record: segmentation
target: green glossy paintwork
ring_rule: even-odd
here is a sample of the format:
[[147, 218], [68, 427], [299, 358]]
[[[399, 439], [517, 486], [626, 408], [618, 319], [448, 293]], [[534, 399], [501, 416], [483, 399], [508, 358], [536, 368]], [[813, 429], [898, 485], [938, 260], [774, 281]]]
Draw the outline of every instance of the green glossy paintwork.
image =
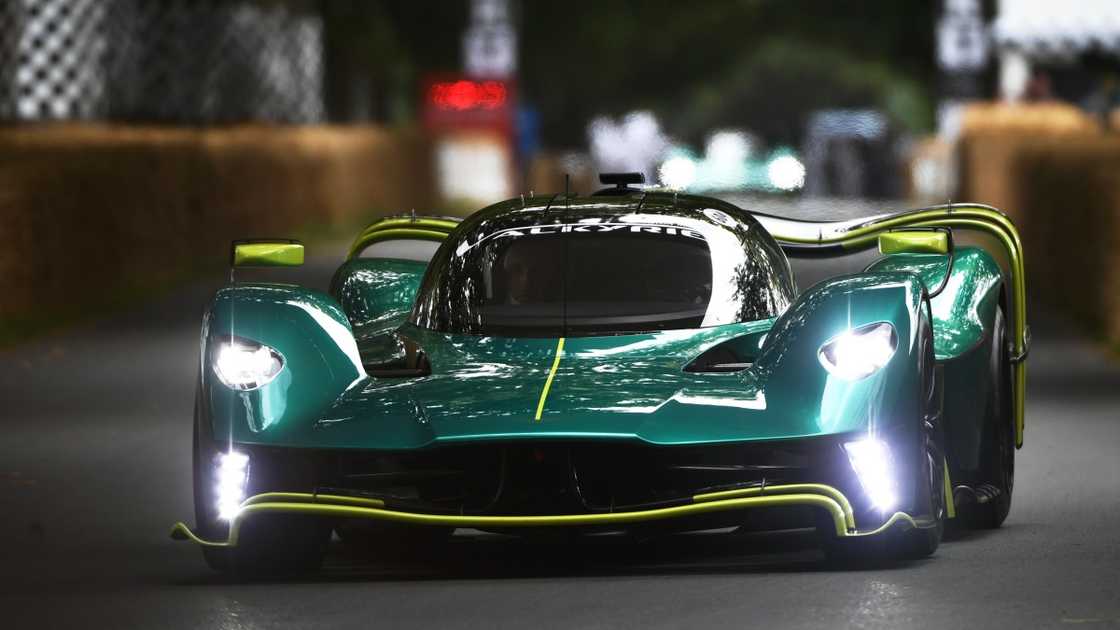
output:
[[[982, 342], [991, 326], [996, 307], [999, 303], [1002, 278], [1000, 268], [986, 251], [971, 247], [959, 247], [955, 251], [951, 275], [942, 292], [931, 300], [931, 311], [933, 322], [935, 355], [939, 361], [958, 357]], [[867, 270], [876, 271], [910, 272], [917, 275], [926, 287], [932, 290], [941, 285], [945, 275], [947, 256], [932, 254], [895, 254], [876, 261]]]
[[[958, 247], [955, 251], [951, 275], [942, 292], [930, 301], [933, 320], [935, 355], [943, 365], [944, 391], [949, 392], [943, 401], [946, 447], [953, 470], [973, 471], [978, 465], [980, 446], [991, 382], [988, 368], [990, 352], [989, 335], [1000, 300], [1003, 278], [1000, 268], [985, 250], [969, 247]], [[944, 278], [948, 256], [921, 254], [895, 254], [874, 262], [869, 269], [914, 273], [929, 287], [938, 287]]]
[[298, 266], [304, 264], [304, 247], [302, 243], [286, 242], [269, 242], [235, 243], [233, 247], [233, 267], [265, 267]]
[[[502, 338], [438, 333], [402, 323], [425, 263], [379, 259], [350, 259], [335, 276], [331, 296], [286, 285], [239, 285], [220, 292], [206, 321], [204, 345], [231, 334], [268, 344], [285, 356], [285, 369], [275, 381], [250, 393], [231, 392], [214, 379], [207, 360], [202, 361], [203, 382], [215, 435], [246, 443], [322, 448], [413, 449], [440, 443], [486, 440], [561, 438], [638, 440], [658, 444], [690, 444], [795, 438], [871, 430], [911, 430], [917, 409], [916, 323], [921, 315], [921, 284], [940, 285], [945, 256], [895, 253], [860, 274], [831, 279], [805, 291], [778, 319], [645, 334], [567, 339], [539, 420], [533, 421], [548, 374], [556, 359], [556, 339]], [[999, 269], [984, 251], [960, 247], [947, 288], [932, 303], [936, 352], [942, 360], [962, 358], [978, 343], [998, 299]], [[820, 345], [848, 328], [881, 321], [893, 323], [900, 347], [885, 368], [864, 380], [848, 382], [828, 374], [817, 359]], [[753, 367], [734, 373], [689, 373], [682, 370], [696, 356], [720, 343], [755, 345], [766, 336]], [[369, 378], [360, 366], [400, 355], [405, 347], [420, 347], [431, 364], [431, 375], [411, 378]], [[426, 226], [410, 218], [395, 218], [371, 224], [355, 243], [355, 252], [375, 240], [418, 228], [448, 234], [456, 223]]]
[[949, 250], [949, 239], [948, 234], [942, 231], [896, 231], [880, 234], [878, 240], [879, 253], [886, 255], [903, 253], [920, 254], [947, 254]]
[[980, 461], [982, 433], [988, 411], [987, 404], [992, 383], [990, 377], [989, 360], [991, 349], [990, 343], [980, 343], [967, 351], [942, 362], [944, 391], [953, 393], [945, 396], [943, 403], [943, 417], [945, 421], [945, 444], [950, 465], [957, 474], [962, 471], [973, 472], [978, 468]]
[[[230, 286], [218, 292], [204, 319], [200, 372], [205, 412], [209, 413], [215, 439], [251, 442], [255, 435], [272, 435], [295, 426], [310, 426], [347, 388], [366, 379], [349, 324], [338, 304], [325, 294], [289, 285], [254, 284]], [[222, 384], [215, 375], [209, 359], [212, 347], [232, 335], [265, 344], [277, 350], [284, 357], [284, 366], [275, 379], [261, 388], [246, 392], [233, 391]]]
[[[1008, 256], [1007, 304], [1012, 355], [1025, 358], [1029, 343], [1029, 330], [1026, 319], [1026, 292], [1024, 250], [1018, 231], [1007, 216], [995, 208], [979, 204], [968, 203], [937, 206], [849, 221], [815, 223], [794, 221], [771, 216], [759, 215], [759, 219], [773, 236], [783, 244], [817, 247], [839, 246], [848, 251], [861, 251], [873, 246], [881, 233], [900, 228], [943, 228], [973, 230], [994, 237]], [[1012, 363], [1012, 398], [1016, 429], [1016, 445], [1022, 447], [1024, 435], [1026, 376], [1026, 361], [1020, 360]]]
[[[920, 413], [917, 332], [924, 323], [923, 286], [940, 286], [947, 256], [913, 253], [915, 247], [938, 249], [938, 244], [896, 241], [895, 252], [859, 274], [830, 279], [806, 290], [777, 319], [635, 335], [564, 338], [503, 338], [441, 333], [404, 323], [427, 264], [421, 262], [357, 258], [367, 244], [394, 238], [444, 239], [456, 229], [455, 221], [402, 217], [377, 221], [363, 232], [332, 282], [331, 295], [285, 285], [234, 285], [218, 293], [203, 323], [199, 418], [219, 442], [296, 448], [404, 450], [461, 442], [561, 439], [637, 441], [660, 445], [688, 445], [875, 434], [898, 446], [917, 444]], [[987, 383], [988, 344], [983, 343], [1000, 296], [1001, 270], [983, 250], [960, 248], [944, 290], [931, 305], [936, 350], [944, 375], [947, 454], [955, 472], [966, 467], [977, 442]], [[828, 235], [818, 229], [815, 243], [853, 249], [873, 247], [883, 229], [949, 223], [998, 231], [1013, 256], [1008, 295], [1020, 332], [1023, 324], [1021, 254], [1014, 231], [981, 209], [959, 212], [955, 209], [871, 221]], [[817, 357], [822, 344], [847, 329], [877, 322], [889, 322], [897, 332], [898, 348], [884, 368], [863, 380], [847, 381], [828, 374]], [[267, 344], [284, 356], [284, 368], [273, 382], [250, 392], [234, 392], [219, 382], [209, 363], [213, 347], [232, 335]], [[276, 493], [250, 498], [243, 515], [269, 511], [367, 518], [456, 526], [471, 524], [461, 516], [411, 514], [358, 503], [367, 500], [340, 496], [329, 506], [318, 496]], [[529, 526], [668, 517], [682, 512], [796, 503], [829, 508], [826, 497], [734, 497], [719, 493], [685, 506], [631, 516], [609, 514], [524, 517], [485, 516], [474, 525]], [[723, 343], [754, 364], [740, 372], [696, 373], [683, 371], [697, 356]], [[417, 370], [408, 378], [369, 377], [362, 364], [375, 374], [406, 373], [388, 359], [422, 356], [432, 371]], [[599, 202], [675, 208], [678, 196], [649, 194]], [[901, 511], [872, 531], [856, 531], [835, 517], [838, 535], [873, 535], [899, 522], [920, 523]], [[903, 503], [911, 506], [915, 487], [903, 487]], [[917, 479], [914, 470], [903, 469], [900, 478]], [[236, 542], [236, 520], [228, 543]], [[727, 206], [709, 199], [712, 208]]]
[[[287, 358], [286, 370], [318, 381], [308, 389], [286, 392], [295, 408], [268, 422], [254, 421], [257, 397], [268, 397], [270, 385], [246, 396], [228, 391], [213, 397], [215, 435], [231, 435], [235, 442], [324, 448], [411, 449], [438, 443], [486, 440], [565, 438], [638, 440], [658, 444], [690, 444], [792, 438], [852, 432], [913, 424], [916, 384], [916, 359], [911, 352], [920, 288], [912, 274], [874, 273], [831, 280], [809, 290], [777, 320], [656, 333], [568, 339], [540, 421], [534, 421], [535, 408], [555, 355], [556, 339], [487, 337], [436, 333], [405, 324], [397, 336], [422, 347], [432, 363], [432, 375], [415, 379], [360, 378], [332, 405], [323, 392], [340, 393], [356, 375], [352, 369], [327, 382], [323, 360], [309, 352], [294, 354], [311, 332], [317, 349], [329, 341], [308, 322], [298, 325], [281, 316], [271, 333], [264, 315], [291, 300], [288, 289], [241, 289], [235, 302], [238, 322], [255, 321], [261, 329], [245, 330], [239, 323], [235, 334], [275, 345]], [[886, 368], [866, 379], [850, 383], [829, 375], [816, 359], [820, 345], [848, 327], [878, 321], [891, 321], [897, 329], [901, 346]], [[713, 345], [770, 330], [753, 368], [735, 373], [685, 373], [682, 368]], [[342, 313], [326, 296], [307, 294], [299, 298], [331, 312], [336, 322]], [[215, 317], [211, 330], [227, 330], [228, 316]], [[316, 402], [304, 399], [314, 389]], [[280, 387], [294, 388], [295, 378]], [[258, 312], [243, 303], [259, 305]]]
[[416, 293], [427, 266], [427, 262], [384, 258], [359, 258], [345, 261], [332, 278], [330, 292], [338, 301], [353, 327], [358, 340], [391, 332], [405, 321], [416, 297]]
[[[711, 423], [728, 423], [738, 409], [765, 406], [752, 374], [686, 374], [681, 368], [701, 350], [746, 332], [768, 328], [769, 321], [696, 330], [604, 337], [568, 338], [539, 421], [534, 419], [540, 396], [556, 356], [557, 340], [546, 338], [503, 338], [437, 333], [408, 326], [401, 331], [425, 350], [432, 365], [433, 375], [413, 381], [374, 378], [365, 388], [351, 391], [317, 426], [321, 437], [337, 445], [355, 444], [375, 448], [415, 448], [437, 442], [568, 437], [638, 439], [659, 443], [679, 443], [689, 434], [734, 440], [735, 433], [717, 433]], [[691, 429], [675, 425], [681, 413], [692, 413]]]

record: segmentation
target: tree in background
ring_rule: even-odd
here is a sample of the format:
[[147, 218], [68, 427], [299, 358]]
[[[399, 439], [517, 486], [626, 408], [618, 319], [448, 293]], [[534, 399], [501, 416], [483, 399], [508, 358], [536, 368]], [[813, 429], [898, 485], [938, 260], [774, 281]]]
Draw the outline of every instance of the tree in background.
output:
[[[554, 147], [582, 146], [589, 119], [643, 108], [656, 112], [670, 133], [693, 142], [715, 127], [748, 127], [770, 142], [797, 144], [807, 115], [818, 108], [869, 107], [884, 110], [901, 127], [920, 132], [932, 128], [933, 112], [931, 93], [936, 75], [933, 47], [934, 1], [867, 0], [830, 3], [802, 1], [750, 0], [683, 3], [671, 0], [569, 0], [565, 2], [522, 1], [518, 6], [521, 99], [539, 109], [544, 143]], [[328, 82], [333, 95], [328, 104], [343, 102], [346, 85], [330, 80], [331, 68], [345, 62], [369, 74], [369, 93], [376, 95], [373, 120], [405, 121], [415, 110], [419, 78], [432, 72], [457, 72], [468, 3], [431, 0], [391, 0], [379, 3], [330, 0], [322, 3], [329, 41]]]

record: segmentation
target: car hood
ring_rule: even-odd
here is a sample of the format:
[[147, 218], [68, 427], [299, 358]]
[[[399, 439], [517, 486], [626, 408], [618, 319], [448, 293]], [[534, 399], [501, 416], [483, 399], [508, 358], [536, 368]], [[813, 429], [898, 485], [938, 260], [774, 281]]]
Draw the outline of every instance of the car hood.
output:
[[[407, 330], [408, 337], [425, 350], [433, 372], [422, 378], [370, 378], [346, 393], [316, 422], [308, 438], [322, 446], [394, 449], [410, 449], [440, 443], [487, 440], [542, 439], [624, 439], [669, 444], [778, 438], [821, 433], [816, 422], [802, 427], [775, 421], [761, 378], [753, 369], [730, 373], [693, 373], [682, 371], [687, 363], [708, 348], [738, 336], [769, 328], [770, 320], [694, 330], [666, 331], [649, 334], [565, 339], [557, 362], [558, 339], [484, 337], [440, 334], [418, 329]], [[805, 413], [787, 417], [806, 418]]]

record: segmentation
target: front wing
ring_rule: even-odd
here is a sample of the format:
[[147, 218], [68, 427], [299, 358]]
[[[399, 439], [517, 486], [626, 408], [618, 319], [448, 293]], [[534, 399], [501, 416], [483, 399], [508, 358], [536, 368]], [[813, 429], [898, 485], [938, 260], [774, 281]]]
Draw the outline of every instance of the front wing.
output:
[[895, 528], [926, 528], [936, 525], [903, 512], [895, 512], [879, 527], [868, 530], [857, 530], [850, 502], [836, 489], [824, 484], [792, 484], [762, 488], [752, 488], [695, 495], [688, 504], [646, 510], [612, 513], [521, 516], [463, 515], [428, 514], [388, 509], [382, 500], [321, 494], [299, 493], [264, 493], [251, 497], [244, 502], [238, 515], [231, 521], [228, 538], [224, 541], [204, 540], [183, 523], [176, 523], [170, 535], [177, 540], [189, 540], [204, 546], [219, 547], [236, 547], [240, 526], [249, 518], [270, 513], [302, 514], [341, 518], [358, 518], [427, 526], [446, 526], [460, 528], [491, 529], [591, 526], [619, 526], [722, 512], [772, 507], [805, 506], [823, 510], [831, 520], [837, 537], [864, 537], [877, 535]]

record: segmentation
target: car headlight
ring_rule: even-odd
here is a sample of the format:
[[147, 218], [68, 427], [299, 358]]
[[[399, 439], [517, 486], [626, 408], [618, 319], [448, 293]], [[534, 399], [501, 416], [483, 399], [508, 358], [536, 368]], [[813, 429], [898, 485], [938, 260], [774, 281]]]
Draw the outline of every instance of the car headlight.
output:
[[215, 474], [216, 482], [215, 494], [218, 517], [223, 520], [231, 520], [239, 513], [241, 504], [245, 497], [249, 471], [249, 459], [247, 455], [232, 450], [221, 454], [217, 457]]
[[259, 388], [273, 380], [283, 368], [284, 362], [282, 355], [271, 347], [244, 339], [234, 339], [219, 341], [213, 353], [213, 366], [216, 374], [222, 383], [234, 390], [247, 391]]
[[861, 486], [875, 509], [884, 512], [894, 509], [898, 503], [898, 491], [890, 448], [885, 441], [875, 438], [869, 437], [843, 444], [849, 460]]
[[824, 368], [831, 374], [847, 380], [859, 380], [871, 375], [880, 369], [890, 360], [897, 348], [897, 335], [893, 326], [885, 321], [848, 330], [825, 343], [819, 350], [818, 357]]

